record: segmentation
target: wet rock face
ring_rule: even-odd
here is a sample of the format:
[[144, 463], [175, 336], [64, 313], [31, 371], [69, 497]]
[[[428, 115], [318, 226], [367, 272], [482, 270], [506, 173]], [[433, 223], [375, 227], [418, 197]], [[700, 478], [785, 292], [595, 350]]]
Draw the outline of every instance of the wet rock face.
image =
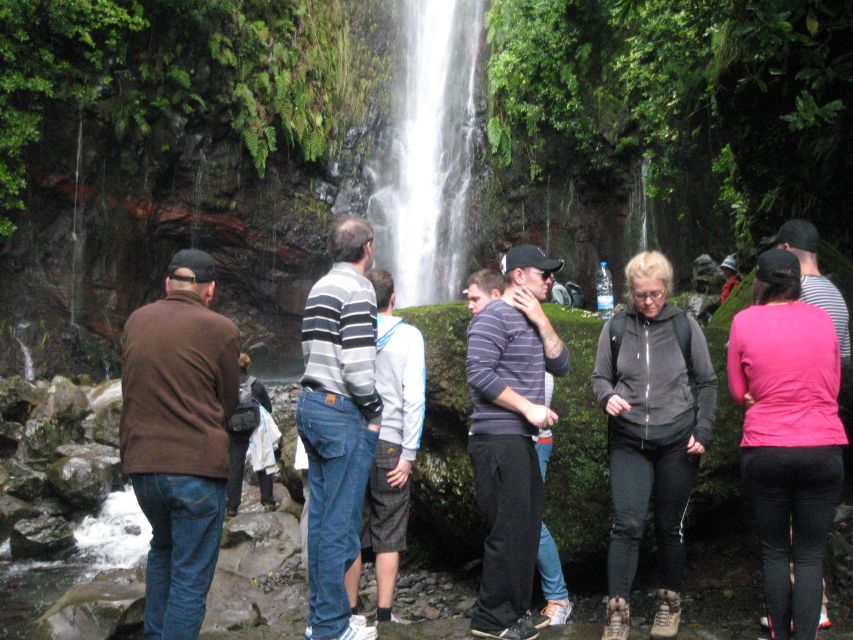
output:
[[12, 527], [17, 521], [28, 518], [34, 518], [38, 516], [39, 512], [27, 503], [22, 500], [6, 494], [0, 493], [0, 539], [4, 539], [10, 535]]
[[36, 518], [20, 520], [14, 524], [10, 538], [11, 553], [13, 558], [17, 559], [30, 558], [55, 560], [67, 557], [72, 553], [75, 547], [74, 537], [67, 522], [63, 518], [48, 516], [40, 516]]
[[0, 472], [3, 478], [2, 489], [7, 493], [26, 501], [32, 501], [42, 495], [47, 485], [47, 479], [45, 474], [28, 466], [14, 459], [9, 459], [0, 463]]
[[57, 453], [64, 456], [48, 466], [46, 476], [55, 492], [74, 507], [87, 510], [95, 510], [111, 491], [119, 486], [124, 478], [117, 449], [103, 445], [79, 445], [73, 444], [57, 447]]
[[0, 379], [0, 418], [5, 421], [21, 423], [25, 422], [31, 410], [43, 400], [45, 394], [33, 384], [19, 376]]
[[65, 593], [63, 597], [38, 619], [30, 636], [34, 640], [64, 640], [74, 638], [85, 638], [89, 640], [106, 640], [122, 630], [142, 624], [144, 611], [145, 582], [134, 569], [114, 571], [105, 576], [100, 576], [93, 582], [74, 587]]

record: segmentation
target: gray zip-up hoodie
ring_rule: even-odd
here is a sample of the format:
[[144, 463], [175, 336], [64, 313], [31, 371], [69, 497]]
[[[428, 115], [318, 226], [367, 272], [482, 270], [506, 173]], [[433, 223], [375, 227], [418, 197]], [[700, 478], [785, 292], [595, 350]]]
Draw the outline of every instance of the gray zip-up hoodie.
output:
[[[633, 307], [626, 311], [628, 316], [617, 359], [616, 380], [612, 380], [610, 333], [611, 319], [606, 323], [601, 333], [591, 382], [593, 391], [600, 406], [604, 408], [611, 395], [618, 394], [631, 405], [631, 410], [621, 414], [615, 419], [616, 423], [634, 435], [646, 440], [661, 440], [693, 421], [694, 399], [685, 361], [671, 319], [681, 311], [666, 304], [655, 318], [647, 319]], [[706, 448], [710, 445], [716, 409], [716, 379], [704, 334], [694, 319], [688, 317], [691, 334], [691, 357], [697, 409], [693, 434]]]

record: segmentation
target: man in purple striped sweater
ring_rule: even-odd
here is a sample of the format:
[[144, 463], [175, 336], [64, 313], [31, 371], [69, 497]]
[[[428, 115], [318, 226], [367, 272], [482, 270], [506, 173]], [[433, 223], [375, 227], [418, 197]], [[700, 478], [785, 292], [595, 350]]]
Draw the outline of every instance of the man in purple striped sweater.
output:
[[501, 263], [506, 288], [502, 297], [486, 305], [472, 321], [468, 331], [467, 377], [474, 404], [468, 450], [474, 471], [477, 506], [491, 527], [485, 544], [481, 585], [471, 618], [471, 633], [477, 637], [532, 640], [538, 637], [537, 627], [547, 626], [550, 620], [543, 616], [538, 619], [527, 611], [531, 601], [544, 498], [544, 487], [531, 435], [556, 423], [558, 416], [545, 405], [544, 374], [566, 375], [570, 365], [568, 350], [543, 312], [540, 303], [546, 300], [553, 273], [562, 268], [564, 262], [549, 257], [533, 245], [521, 245], [510, 249]]

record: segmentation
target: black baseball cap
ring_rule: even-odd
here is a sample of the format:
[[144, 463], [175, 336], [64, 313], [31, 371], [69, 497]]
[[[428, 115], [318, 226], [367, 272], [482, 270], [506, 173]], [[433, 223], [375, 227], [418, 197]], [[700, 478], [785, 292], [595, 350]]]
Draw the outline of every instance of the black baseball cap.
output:
[[561, 270], [564, 264], [563, 260], [548, 257], [540, 248], [533, 245], [519, 245], [511, 248], [501, 260], [501, 273], [505, 274], [517, 268], [535, 267], [544, 271], [556, 272]]
[[756, 278], [767, 283], [785, 285], [800, 279], [800, 267], [798, 258], [792, 253], [783, 249], [771, 249], [760, 254], [758, 258]]
[[820, 237], [816, 227], [811, 223], [802, 219], [792, 219], [784, 223], [779, 229], [774, 240], [775, 245], [787, 244], [791, 247], [814, 253], [819, 251]]
[[[206, 283], [216, 280], [216, 265], [215, 260], [211, 255], [204, 251], [195, 249], [184, 249], [177, 252], [172, 258], [168, 268], [168, 276], [172, 279], [188, 282]], [[191, 270], [194, 276], [179, 275], [175, 275], [176, 270], [181, 268]]]

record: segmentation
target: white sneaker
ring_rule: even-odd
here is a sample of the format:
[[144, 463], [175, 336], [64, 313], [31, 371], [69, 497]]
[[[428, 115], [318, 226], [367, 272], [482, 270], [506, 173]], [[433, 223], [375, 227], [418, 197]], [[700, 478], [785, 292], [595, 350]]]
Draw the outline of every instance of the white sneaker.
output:
[[550, 626], [566, 624], [572, 613], [573, 605], [569, 599], [562, 599], [560, 600], [552, 600], [548, 601], [547, 605], [542, 609], [541, 614], [550, 618]]
[[360, 626], [355, 626], [351, 623], [348, 627], [338, 638], [338, 640], [375, 640], [378, 636], [376, 627]]
[[[353, 614], [350, 619], [350, 626], [357, 627], [363, 627], [367, 625], [367, 620], [366, 616], [355, 614]], [[312, 640], [313, 634], [312, 628], [310, 625], [306, 627], [303, 636], [305, 640]]]

